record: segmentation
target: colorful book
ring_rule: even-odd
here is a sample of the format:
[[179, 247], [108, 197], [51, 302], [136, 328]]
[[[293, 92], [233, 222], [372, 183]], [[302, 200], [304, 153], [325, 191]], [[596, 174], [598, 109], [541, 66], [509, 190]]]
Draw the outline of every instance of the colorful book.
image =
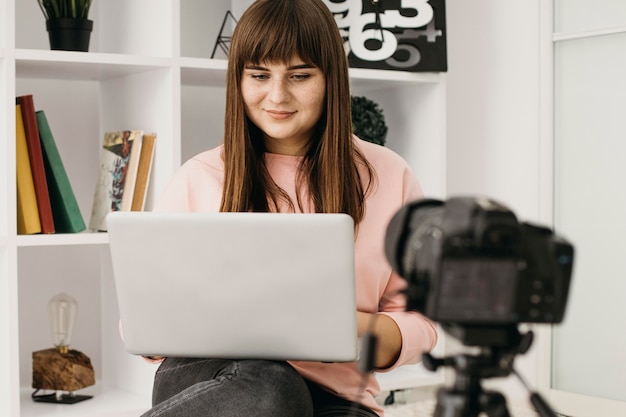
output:
[[17, 199], [17, 228], [18, 234], [34, 234], [41, 233], [41, 226], [37, 204], [35, 189], [28, 152], [27, 140], [25, 134], [20, 105], [16, 105], [16, 177]]
[[41, 232], [45, 234], [50, 234], [55, 232], [52, 210], [48, 193], [48, 187], [37, 123], [34, 104], [34, 100], [32, 95], [23, 95], [16, 98], [17, 103], [20, 107], [28, 149], [29, 157], [37, 201], [37, 205], [41, 224]]
[[135, 138], [132, 143], [130, 157], [127, 168], [123, 194], [122, 199], [121, 211], [131, 211], [131, 208], [136, 181], [142, 146], [143, 139], [143, 135]]
[[131, 211], [143, 211], [145, 206], [146, 197], [152, 169], [155, 151], [156, 137], [156, 133], [152, 133], [148, 134], [144, 134], [142, 143], [141, 152], [137, 173], [131, 208]]
[[49, 195], [53, 216], [55, 231], [58, 233], [76, 233], [85, 230], [86, 228], [80, 209], [56, 144], [46, 116], [43, 110], [36, 111], [36, 118], [38, 126], [41, 143]]
[[127, 170], [133, 142], [136, 138], [143, 136], [143, 131], [135, 130], [106, 132], [104, 136], [103, 145], [100, 151], [100, 156], [98, 178], [95, 191], [92, 210], [89, 225], [89, 229], [97, 231], [106, 231], [106, 217], [109, 213], [121, 210]]

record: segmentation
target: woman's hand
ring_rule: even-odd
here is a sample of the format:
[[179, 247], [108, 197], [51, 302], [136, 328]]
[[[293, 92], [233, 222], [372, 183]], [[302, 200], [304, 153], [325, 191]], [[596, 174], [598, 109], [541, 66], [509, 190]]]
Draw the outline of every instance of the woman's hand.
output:
[[357, 312], [358, 337], [369, 333], [377, 339], [374, 363], [374, 367], [378, 369], [384, 369], [390, 367], [395, 363], [399, 356], [402, 345], [402, 337], [399, 329], [394, 320], [390, 317], [384, 314], [374, 314], [361, 312]]
[[142, 356], [144, 359], [145, 360], [150, 363], [155, 364], [161, 363], [165, 358], [166, 357], [160, 356]]

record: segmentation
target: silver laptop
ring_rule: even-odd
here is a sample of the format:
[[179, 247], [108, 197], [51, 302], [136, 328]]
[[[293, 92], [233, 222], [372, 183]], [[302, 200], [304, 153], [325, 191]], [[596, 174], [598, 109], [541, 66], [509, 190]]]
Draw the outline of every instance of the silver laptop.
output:
[[106, 216], [113, 271], [126, 350], [133, 354], [167, 356], [327, 361], [340, 362], [355, 360], [357, 355], [356, 309], [354, 270], [354, 234], [352, 218], [344, 214], [115, 212]]

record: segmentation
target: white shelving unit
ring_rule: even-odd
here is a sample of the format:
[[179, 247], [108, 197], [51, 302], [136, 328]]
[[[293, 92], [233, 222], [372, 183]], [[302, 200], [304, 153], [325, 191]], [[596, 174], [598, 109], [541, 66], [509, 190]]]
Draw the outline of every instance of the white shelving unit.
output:
[[[138, 415], [137, 411], [149, 407], [154, 367], [124, 352], [117, 330], [117, 307], [113, 289], [106, 234], [96, 233], [20, 236], [16, 234], [15, 163], [15, 95], [33, 94], [36, 108], [45, 110], [86, 222], [89, 218], [97, 172], [99, 152], [104, 131], [134, 128], [157, 132], [158, 138], [153, 174], [147, 208], [183, 160], [220, 142], [222, 137], [224, 90], [226, 60], [209, 58], [225, 12], [230, 9], [237, 17], [251, 0], [208, 2], [204, 0], [174, 0], [154, 5], [154, 0], [111, 0], [95, 2], [89, 17], [95, 22], [89, 53], [50, 51], [44, 21], [36, 1], [0, 0], [0, 110], [0, 415], [12, 417]], [[356, 69], [352, 70], [353, 94], [366, 96], [378, 102], [384, 110], [389, 130], [387, 145], [408, 159], [428, 196], [445, 196], [445, 74], [425, 74]], [[60, 291], [70, 292], [80, 303], [72, 347], [90, 356], [96, 372], [97, 384], [80, 392], [94, 395], [94, 399], [70, 406], [33, 403], [31, 399], [31, 352], [52, 346], [46, 310], [48, 299]], [[441, 382], [441, 376], [415, 368], [408, 368], [383, 376], [383, 389], [395, 389]]]

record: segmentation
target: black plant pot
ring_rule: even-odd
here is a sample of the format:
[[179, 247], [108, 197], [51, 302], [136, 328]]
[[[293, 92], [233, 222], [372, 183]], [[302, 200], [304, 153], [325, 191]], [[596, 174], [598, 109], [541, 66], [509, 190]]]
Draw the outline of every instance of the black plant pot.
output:
[[52, 50], [57, 50], [78, 51], [87, 52], [89, 49], [90, 36], [93, 28], [93, 21], [87, 19], [73, 18], [60, 18], [56, 19], [51, 19], [46, 21], [46, 26], [49, 36], [50, 46]]

